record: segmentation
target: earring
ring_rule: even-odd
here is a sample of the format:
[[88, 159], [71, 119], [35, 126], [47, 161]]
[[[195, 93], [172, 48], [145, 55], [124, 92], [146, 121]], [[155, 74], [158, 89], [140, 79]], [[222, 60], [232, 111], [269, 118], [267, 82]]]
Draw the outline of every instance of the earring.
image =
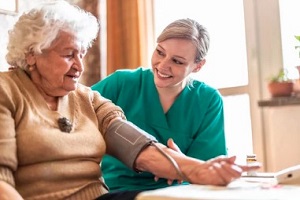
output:
[[35, 67], [34, 65], [29, 65], [28, 68], [29, 71], [33, 71]]

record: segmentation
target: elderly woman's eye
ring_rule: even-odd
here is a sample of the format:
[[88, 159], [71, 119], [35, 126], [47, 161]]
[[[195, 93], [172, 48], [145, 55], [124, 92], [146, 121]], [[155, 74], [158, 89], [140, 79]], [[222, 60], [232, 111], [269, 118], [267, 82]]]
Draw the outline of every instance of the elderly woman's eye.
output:
[[73, 56], [73, 54], [65, 54], [67, 55], [63, 55], [63, 57], [70, 58], [74, 57]]

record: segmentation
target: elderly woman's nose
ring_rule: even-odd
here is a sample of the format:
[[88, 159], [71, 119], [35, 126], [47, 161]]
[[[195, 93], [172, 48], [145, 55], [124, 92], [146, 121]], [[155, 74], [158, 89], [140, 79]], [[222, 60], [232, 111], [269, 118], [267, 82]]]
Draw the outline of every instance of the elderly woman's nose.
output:
[[78, 54], [74, 56], [74, 63], [73, 68], [79, 71], [83, 71], [83, 56], [80, 54]]

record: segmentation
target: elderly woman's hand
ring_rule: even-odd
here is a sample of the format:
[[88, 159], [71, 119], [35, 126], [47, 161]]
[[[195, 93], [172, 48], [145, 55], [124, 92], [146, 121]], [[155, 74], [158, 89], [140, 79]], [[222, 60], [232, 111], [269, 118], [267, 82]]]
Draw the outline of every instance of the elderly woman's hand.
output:
[[23, 199], [20, 194], [19, 194], [15, 188], [14, 188], [9, 184], [5, 182], [0, 180], [0, 199], [3, 200], [12, 200], [10, 199], [19, 200], [23, 200]]
[[[169, 185], [174, 180], [187, 181], [193, 184], [210, 185], [217, 185], [224, 186], [228, 184], [234, 180], [241, 177], [243, 171], [256, 170], [260, 168], [260, 164], [258, 163], [250, 166], [244, 165], [240, 165], [235, 162], [236, 158], [235, 156], [231, 157], [221, 156], [205, 161], [189, 157], [176, 150], [175, 142], [169, 141], [168, 147], [169, 146], [173, 148], [169, 148], [159, 143], [153, 146], [150, 146], [142, 151], [136, 160], [137, 168], [142, 171], [148, 171], [154, 174], [156, 178], [155, 179], [159, 177], [168, 179]], [[175, 162], [181, 172], [179, 173], [175, 168], [171, 161], [166, 157], [171, 157]], [[167, 154], [167, 156], [162, 154]]]
[[185, 166], [184, 171], [190, 182], [196, 184], [202, 184], [217, 185], [224, 186], [228, 184], [234, 180], [241, 177], [243, 171], [256, 170], [260, 168], [260, 164], [258, 163], [250, 166], [244, 165], [239, 165], [235, 163], [236, 157], [234, 156], [230, 157], [221, 156], [211, 159], [203, 163], [196, 165]]
[[[259, 168], [260, 164], [255, 165], [251, 167], [247, 166], [239, 165], [235, 163], [236, 158], [235, 156], [229, 157], [224, 156], [221, 156], [211, 159], [204, 163], [198, 165], [193, 169], [191, 164], [190, 174], [191, 178], [188, 179], [192, 183], [201, 184], [222, 185], [226, 185], [233, 181], [241, 176], [242, 172]], [[167, 146], [171, 149], [183, 155], [180, 149], [172, 139], [167, 140]], [[168, 184], [171, 185], [174, 180], [172, 179], [168, 179]], [[180, 185], [184, 180], [177, 180]], [[155, 182], [160, 178], [157, 176], [155, 176]], [[184, 174], [188, 177], [189, 177], [189, 174]]]

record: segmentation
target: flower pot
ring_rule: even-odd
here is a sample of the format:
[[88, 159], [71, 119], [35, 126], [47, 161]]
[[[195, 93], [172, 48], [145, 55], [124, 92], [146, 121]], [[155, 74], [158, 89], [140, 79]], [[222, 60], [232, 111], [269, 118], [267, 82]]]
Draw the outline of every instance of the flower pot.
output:
[[291, 81], [287, 82], [270, 82], [268, 85], [268, 89], [272, 97], [287, 97], [292, 95], [293, 91], [293, 82], [289, 82]]

